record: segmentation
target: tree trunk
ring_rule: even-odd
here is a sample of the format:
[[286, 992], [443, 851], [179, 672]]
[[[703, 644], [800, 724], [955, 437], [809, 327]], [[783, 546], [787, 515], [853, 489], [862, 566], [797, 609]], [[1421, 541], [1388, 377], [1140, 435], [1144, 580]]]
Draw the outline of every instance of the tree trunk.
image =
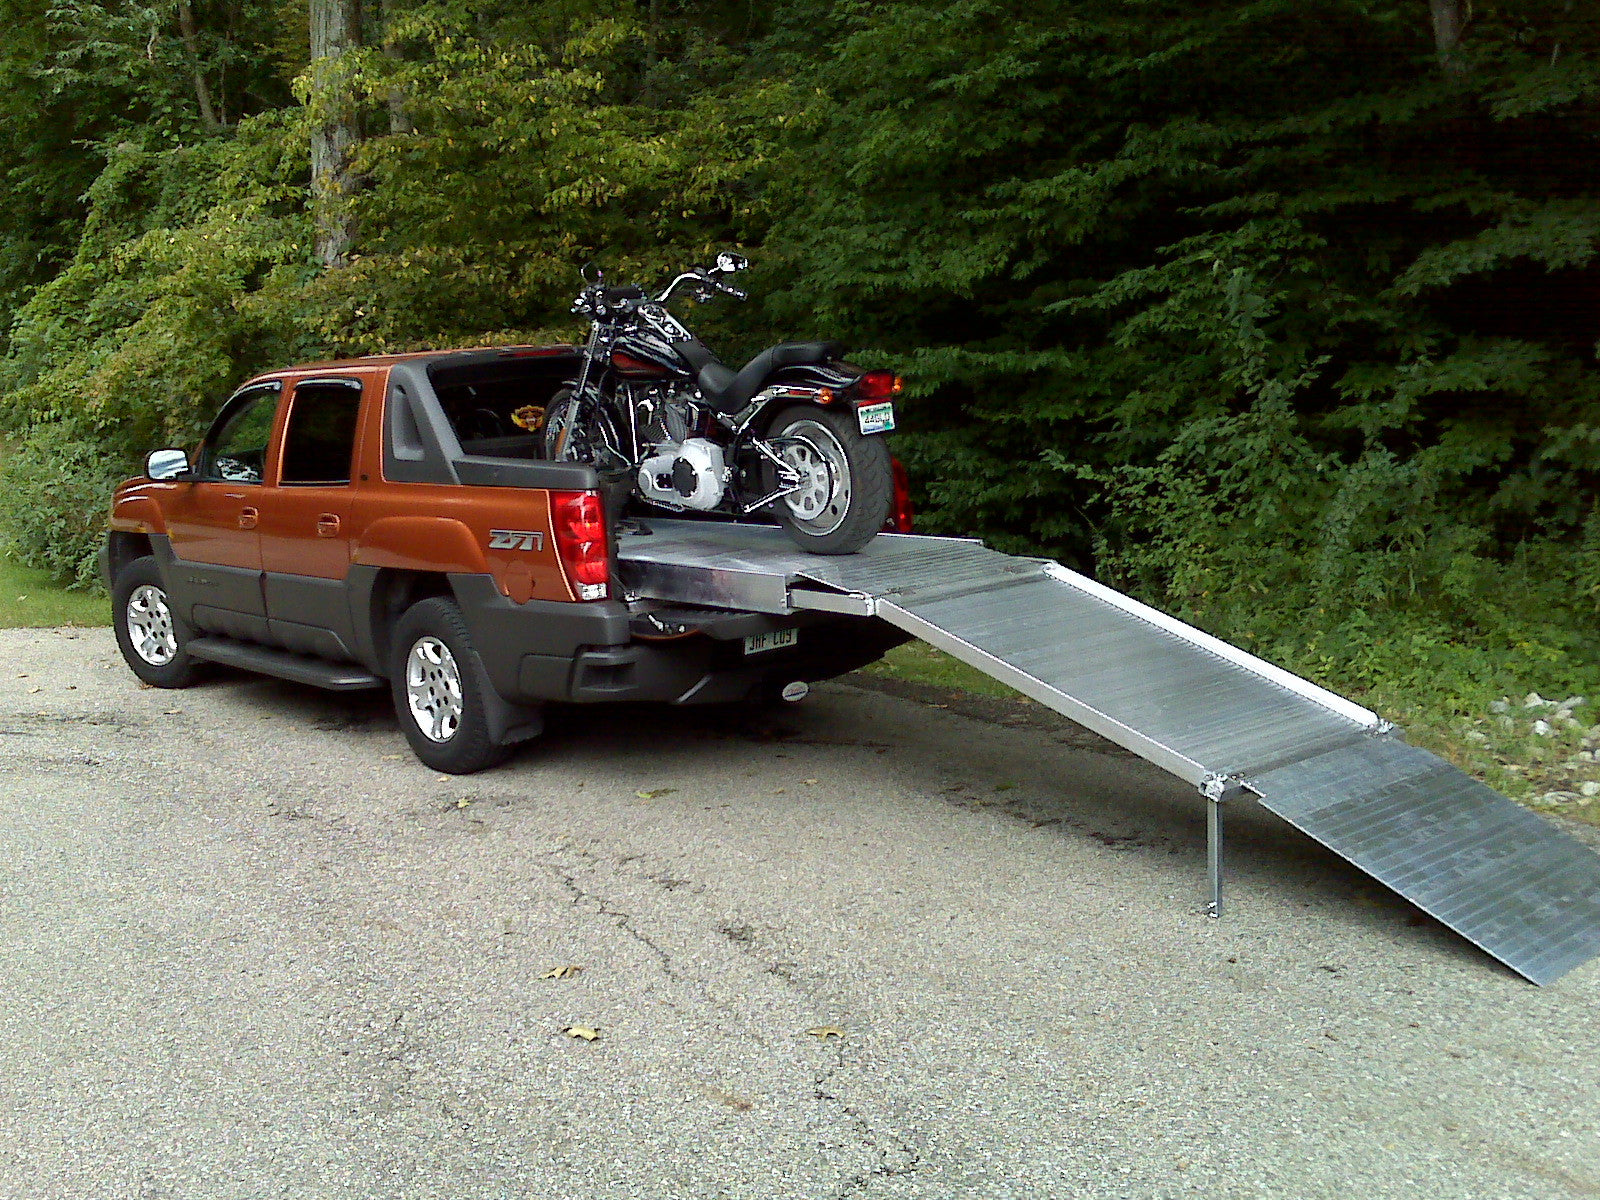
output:
[[177, 12], [181, 36], [191, 68], [199, 112], [203, 126], [208, 133], [218, 132], [221, 128], [202, 69], [198, 46], [197, 30], [191, 5], [187, 0], [179, 0]]
[[1456, 53], [1467, 24], [1471, 17], [1471, 0], [1430, 0], [1431, 15], [1437, 54], [1441, 65], [1452, 71], [1461, 71], [1466, 68]]
[[345, 265], [356, 231], [350, 204], [354, 181], [350, 161], [359, 136], [358, 116], [352, 99], [343, 56], [361, 44], [360, 0], [310, 0], [309, 17], [312, 86], [310, 100], [316, 118], [311, 141], [312, 203], [316, 230], [316, 253], [319, 260], [329, 267]]
[[[391, 136], [414, 132], [415, 127], [407, 109], [404, 89], [397, 86], [389, 89], [385, 98]], [[403, 60], [401, 48], [392, 35], [392, 23], [388, 4], [384, 3], [381, 13], [383, 32], [383, 51], [386, 57], [397, 64]]]

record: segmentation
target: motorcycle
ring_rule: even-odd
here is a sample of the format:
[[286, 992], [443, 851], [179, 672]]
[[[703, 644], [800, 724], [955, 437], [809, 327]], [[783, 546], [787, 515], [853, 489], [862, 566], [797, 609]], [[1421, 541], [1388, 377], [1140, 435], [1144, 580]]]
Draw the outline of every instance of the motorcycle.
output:
[[720, 252], [713, 266], [686, 269], [654, 298], [635, 286], [608, 287], [601, 272], [588, 275], [571, 311], [592, 319], [578, 377], [552, 399], [543, 428], [547, 458], [592, 464], [612, 491], [669, 511], [772, 516], [807, 552], [841, 555], [859, 550], [884, 526], [894, 499], [894, 469], [884, 434], [896, 426], [893, 401], [902, 381], [889, 371], [864, 371], [842, 360], [838, 342], [784, 343], [762, 351], [737, 371], [727, 366], [664, 306], [683, 288], [703, 304], [722, 294], [744, 301], [748, 295], [726, 280], [749, 266], [744, 255]]

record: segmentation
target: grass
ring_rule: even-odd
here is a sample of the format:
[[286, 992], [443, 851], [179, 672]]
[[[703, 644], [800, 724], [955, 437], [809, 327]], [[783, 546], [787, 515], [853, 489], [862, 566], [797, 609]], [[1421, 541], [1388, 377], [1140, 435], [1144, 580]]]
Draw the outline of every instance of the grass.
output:
[[881, 660], [863, 669], [863, 673], [879, 675], [937, 687], [997, 697], [1017, 697], [1019, 693], [978, 670], [921, 641], [912, 641], [892, 650]]
[[[1359, 696], [1358, 700], [1399, 721], [1411, 743], [1435, 752], [1462, 769], [1531, 807], [1600, 826], [1600, 796], [1586, 797], [1579, 791], [1587, 782], [1600, 780], [1600, 726], [1600, 715], [1587, 699], [1568, 708], [1558, 700], [1517, 699], [1497, 703], [1494, 711], [1475, 718], [1452, 717], [1415, 704]], [[941, 688], [996, 697], [1017, 697], [1018, 692], [923, 642], [913, 641], [893, 650], [880, 661], [864, 668], [863, 672]]]
[[23, 567], [7, 556], [0, 555], [0, 628], [30, 628], [68, 626], [104, 626], [110, 623], [109, 602], [104, 595], [94, 591], [64, 589], [44, 571]]

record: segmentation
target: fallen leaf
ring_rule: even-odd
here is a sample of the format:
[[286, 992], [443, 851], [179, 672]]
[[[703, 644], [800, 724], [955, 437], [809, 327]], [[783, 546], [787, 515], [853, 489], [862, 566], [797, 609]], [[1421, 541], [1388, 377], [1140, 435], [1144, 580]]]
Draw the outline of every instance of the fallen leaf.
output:
[[598, 1030], [589, 1026], [574, 1025], [562, 1028], [562, 1032], [570, 1037], [591, 1042], [598, 1039], [600, 1035]]
[[454, 807], [458, 809], [463, 809], [469, 806], [473, 801], [473, 797], [464, 796], [456, 799]]
[[802, 781], [805, 785], [815, 785], [819, 782], [818, 779], [813, 778], [809, 778]]
[[164, 710], [163, 715], [182, 715], [183, 711], [175, 709], [173, 710]]
[[644, 800], [652, 800], [675, 792], [679, 789], [667, 787], [650, 790], [641, 790], [636, 792], [637, 797]]
[[33, 694], [38, 693], [43, 689], [39, 686], [35, 686], [29, 689], [29, 694]]
[[1002, 782], [994, 785], [993, 791], [1005, 791], [1015, 789], [1017, 785], [1011, 782]]
[[830, 1037], [842, 1039], [845, 1035], [845, 1031], [839, 1027], [830, 1025], [813, 1028], [806, 1031], [808, 1035], [816, 1037], [820, 1040], [825, 1040]]
[[540, 975], [540, 979], [564, 979], [573, 977], [580, 973], [583, 968], [578, 965], [565, 965], [550, 969]]
[[397, 761], [402, 759], [404, 755], [398, 754], [382, 755], [382, 761]]

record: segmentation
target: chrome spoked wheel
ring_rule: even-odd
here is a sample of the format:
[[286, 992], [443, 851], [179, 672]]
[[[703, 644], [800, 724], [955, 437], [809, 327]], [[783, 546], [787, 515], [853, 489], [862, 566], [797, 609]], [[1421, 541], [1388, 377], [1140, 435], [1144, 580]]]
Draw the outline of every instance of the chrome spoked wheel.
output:
[[126, 622], [130, 645], [140, 658], [151, 666], [162, 667], [172, 662], [179, 650], [171, 612], [164, 591], [155, 585], [145, 584], [137, 587], [130, 593], [126, 606]]
[[438, 638], [424, 635], [413, 644], [407, 658], [406, 671], [406, 686], [410, 712], [419, 730], [432, 742], [448, 742], [460, 727], [463, 709], [463, 700], [460, 672], [455, 658], [448, 647]]
[[849, 462], [843, 446], [833, 431], [815, 420], [803, 419], [787, 427], [782, 434], [785, 443], [778, 455], [800, 478], [800, 484], [780, 500], [797, 524], [809, 534], [825, 535], [837, 529], [849, 515], [851, 499], [851, 476]]

